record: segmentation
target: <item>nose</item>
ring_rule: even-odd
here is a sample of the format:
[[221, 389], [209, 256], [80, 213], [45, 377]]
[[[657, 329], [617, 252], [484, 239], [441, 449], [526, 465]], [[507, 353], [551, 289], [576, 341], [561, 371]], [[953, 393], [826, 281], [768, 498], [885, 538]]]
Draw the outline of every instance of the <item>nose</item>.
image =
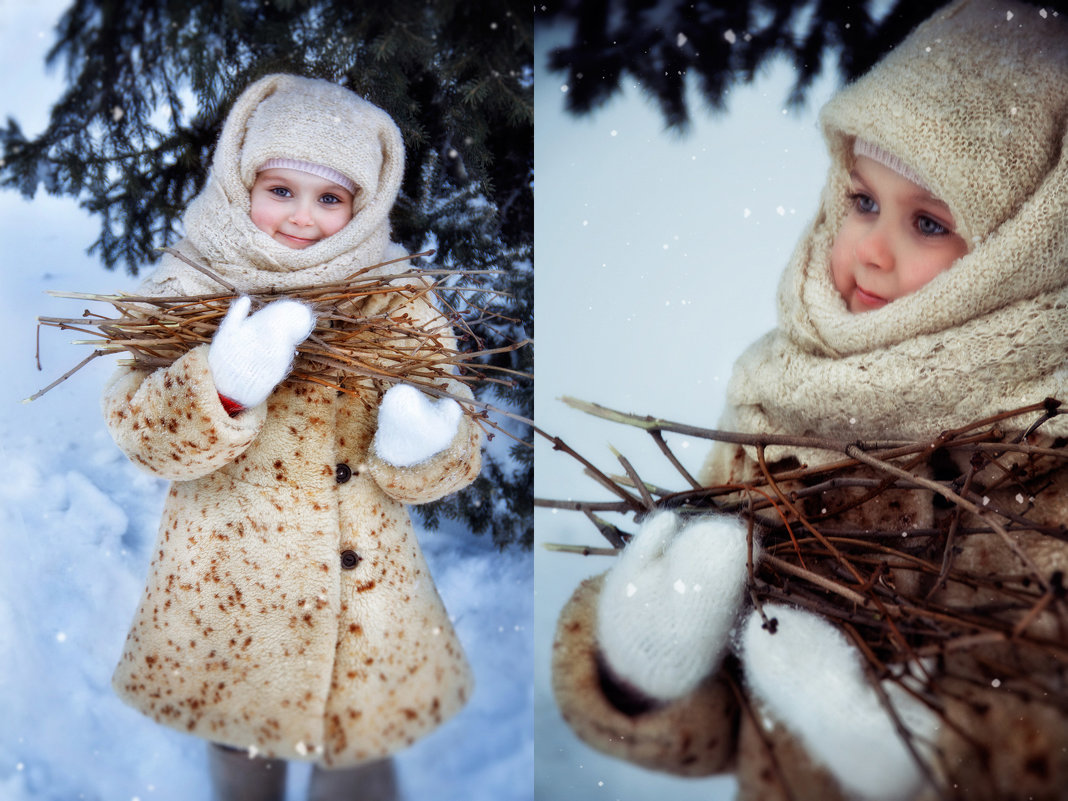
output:
[[876, 222], [856, 241], [855, 254], [858, 261], [867, 266], [882, 270], [892, 270], [894, 265], [894, 256], [888, 233], [883, 226]]
[[298, 204], [294, 209], [289, 219], [293, 224], [306, 227], [312, 225], [312, 218], [310, 210], [306, 204]]

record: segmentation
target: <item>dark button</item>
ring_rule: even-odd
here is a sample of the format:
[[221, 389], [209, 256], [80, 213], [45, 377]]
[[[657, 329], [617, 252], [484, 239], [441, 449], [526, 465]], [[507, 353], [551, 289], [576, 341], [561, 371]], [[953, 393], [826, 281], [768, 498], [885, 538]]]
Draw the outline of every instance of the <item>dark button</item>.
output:
[[341, 553], [341, 565], [343, 569], [348, 570], [355, 568], [362, 559], [354, 550], [346, 550]]
[[350, 467], [344, 463], [339, 463], [336, 467], [336, 480], [338, 484], [344, 484], [351, 478], [352, 472]]

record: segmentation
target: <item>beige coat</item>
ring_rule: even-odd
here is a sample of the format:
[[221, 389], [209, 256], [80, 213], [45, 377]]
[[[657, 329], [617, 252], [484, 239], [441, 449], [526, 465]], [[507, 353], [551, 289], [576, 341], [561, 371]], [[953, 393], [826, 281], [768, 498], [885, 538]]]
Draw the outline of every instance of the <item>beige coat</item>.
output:
[[384, 756], [415, 741], [458, 710], [471, 694], [470, 669], [429, 573], [403, 504], [428, 502], [466, 486], [479, 473], [481, 430], [465, 416], [450, 448], [412, 468], [395, 468], [378, 459], [369, 447], [375, 431], [379, 396], [368, 387], [354, 396], [308, 384], [282, 383], [264, 404], [230, 418], [220, 405], [207, 362], [207, 346], [200, 346], [165, 369], [150, 372], [121, 368], [106, 388], [102, 407], [114, 440], [132, 460], [154, 474], [172, 480], [144, 592], [112, 683], [121, 698], [157, 721], [186, 732], [269, 756], [313, 759], [331, 767]]

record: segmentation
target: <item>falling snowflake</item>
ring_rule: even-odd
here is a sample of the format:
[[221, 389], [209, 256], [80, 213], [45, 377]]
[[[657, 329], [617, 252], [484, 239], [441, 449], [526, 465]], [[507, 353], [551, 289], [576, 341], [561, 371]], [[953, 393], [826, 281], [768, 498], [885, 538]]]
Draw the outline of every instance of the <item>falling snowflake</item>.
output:
[[735, 33], [729, 28], [723, 35], [725, 40], [729, 43], [733, 45], [736, 41], [737, 38]]

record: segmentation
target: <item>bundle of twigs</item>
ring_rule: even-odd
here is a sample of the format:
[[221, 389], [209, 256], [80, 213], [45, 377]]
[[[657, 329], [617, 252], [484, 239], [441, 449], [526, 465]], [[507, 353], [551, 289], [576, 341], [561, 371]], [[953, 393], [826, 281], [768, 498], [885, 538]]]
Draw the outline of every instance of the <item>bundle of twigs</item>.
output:
[[[295, 299], [313, 307], [317, 321], [313, 333], [298, 348], [290, 381], [309, 382], [352, 394], [367, 386], [384, 387], [401, 382], [411, 384], [434, 396], [451, 396], [438, 385], [445, 376], [469, 384], [488, 382], [509, 386], [530, 376], [490, 362], [489, 356], [526, 346], [529, 342], [513, 342], [501, 348], [485, 349], [471, 326], [514, 321], [493, 312], [478, 301], [479, 296], [501, 295], [495, 290], [478, 287], [449, 286], [449, 292], [465, 298], [464, 310], [449, 305], [436, 279], [476, 276], [488, 271], [408, 269], [379, 276], [375, 268], [434, 253], [430, 251], [368, 267], [337, 283], [249, 293], [254, 309], [279, 298]], [[111, 316], [87, 310], [76, 318], [38, 317], [38, 325], [79, 332], [94, 338], [74, 342], [96, 346], [87, 358], [27, 400], [38, 398], [93, 360], [106, 354], [123, 353], [128, 357], [119, 363], [149, 369], [167, 366], [198, 345], [210, 343], [232, 300], [241, 293], [220, 277], [174, 250], [164, 249], [220, 283], [220, 293], [175, 297], [49, 292], [54, 296], [109, 304], [118, 314]], [[457, 398], [468, 415], [499, 429], [488, 419], [487, 410], [516, 418], [513, 414], [480, 401]], [[432, 320], [415, 320], [405, 309], [422, 295], [438, 313]], [[364, 316], [360, 309], [374, 299], [387, 301], [373, 306], [384, 310]], [[461, 351], [459, 342], [474, 345]]]
[[[646, 483], [627, 459], [617, 454], [625, 475], [607, 475], [557, 437], [538, 432], [584, 465], [587, 473], [616, 497], [612, 501], [535, 500], [537, 506], [580, 511], [592, 520], [611, 547], [548, 545], [556, 551], [611, 554], [622, 548], [631, 536], [601, 516], [609, 512], [633, 515], [637, 521], [653, 509], [670, 508], [684, 516], [718, 512], [738, 515], [749, 522], [750, 547], [759, 536], [761, 556], [750, 560], [748, 593], [760, 613], [765, 601], [785, 602], [815, 612], [836, 624], [864, 654], [874, 687], [885, 678], [899, 682], [938, 710], [946, 679], [1011, 693], [1068, 711], [1068, 612], [1063, 574], [1039, 571], [1020, 544], [1023, 538], [1049, 537], [1068, 544], [1065, 523], [1038, 521], [1052, 475], [1068, 466], [1068, 442], [1042, 436], [1042, 424], [1061, 413], [1059, 402], [1051, 399], [973, 423], [924, 442], [849, 442], [800, 437], [750, 435], [705, 429], [564, 399], [588, 413], [646, 430], [686, 484], [679, 490]], [[759, 466], [759, 475], [745, 484], [702, 486], [683, 466], [662, 435], [667, 432], [749, 446]], [[915, 492], [938, 511], [932, 525], [888, 529], [861, 527], [850, 521], [881, 519], [877, 509]], [[959, 565], [972, 537], [996, 541], [1015, 568], [995, 575]], [[772, 445], [827, 451], [827, 460], [819, 466], [769, 467], [763, 449]], [[962, 471], [945, 467], [962, 463], [971, 467]], [[953, 797], [952, 788], [942, 787], [945, 797]], [[1014, 497], [1016, 505], [996, 500]]]

